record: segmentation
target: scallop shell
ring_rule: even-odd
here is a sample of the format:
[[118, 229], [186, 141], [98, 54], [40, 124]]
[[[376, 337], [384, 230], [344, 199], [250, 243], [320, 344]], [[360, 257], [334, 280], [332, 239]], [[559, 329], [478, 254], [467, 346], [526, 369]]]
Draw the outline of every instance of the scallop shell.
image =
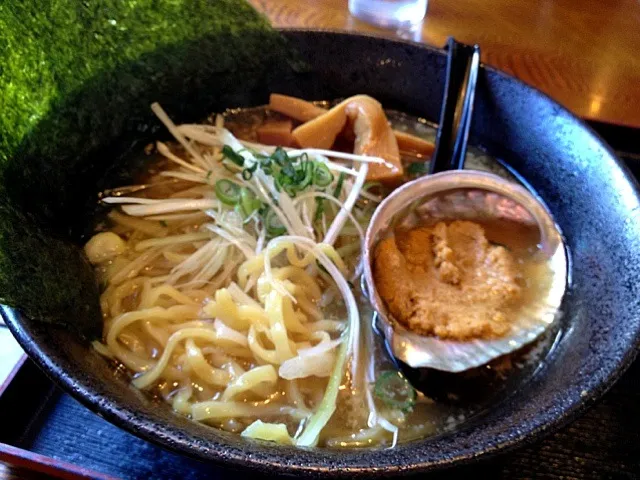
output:
[[[477, 171], [451, 171], [420, 178], [404, 185], [383, 201], [372, 217], [365, 239], [364, 258], [364, 282], [371, 302], [377, 313], [376, 327], [385, 337], [396, 357], [414, 368], [431, 368], [451, 372], [459, 372], [485, 364], [493, 359], [516, 350], [533, 341], [549, 328], [560, 316], [560, 307], [567, 283], [567, 257], [561, 233], [545, 206], [529, 191], [496, 175]], [[377, 242], [396, 227], [410, 228], [415, 225], [433, 223], [440, 218], [475, 219], [500, 219], [537, 229], [541, 253], [549, 263], [552, 274], [550, 285], [545, 297], [518, 312], [517, 318], [512, 319], [510, 332], [503, 337], [489, 340], [455, 341], [420, 335], [408, 330], [390, 315], [375, 288], [372, 272], [373, 251]]]

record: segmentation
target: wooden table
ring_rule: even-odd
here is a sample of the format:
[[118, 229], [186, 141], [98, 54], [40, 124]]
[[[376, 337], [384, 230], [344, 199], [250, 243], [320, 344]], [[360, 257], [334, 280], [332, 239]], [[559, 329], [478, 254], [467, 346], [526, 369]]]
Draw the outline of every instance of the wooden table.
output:
[[[478, 43], [482, 49], [482, 60], [540, 89], [581, 117], [602, 122], [640, 128], [640, 0], [429, 0], [428, 12], [423, 24], [414, 32], [405, 32], [400, 35], [438, 47], [443, 46], [447, 37], [453, 35], [457, 40], [467, 43]], [[347, 0], [250, 0], [254, 6], [266, 14], [275, 26], [338, 29], [394, 36], [396, 32], [380, 29], [357, 20], [348, 13]]]

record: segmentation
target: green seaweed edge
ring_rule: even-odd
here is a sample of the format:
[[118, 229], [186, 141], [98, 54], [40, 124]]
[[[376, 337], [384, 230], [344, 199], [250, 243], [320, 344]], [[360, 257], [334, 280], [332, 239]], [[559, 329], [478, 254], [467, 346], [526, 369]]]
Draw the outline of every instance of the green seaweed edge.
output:
[[127, 176], [127, 159], [159, 129], [148, 109], [150, 102], [159, 100], [177, 120], [201, 115], [231, 103], [241, 82], [246, 89], [260, 91], [260, 82], [282, 63], [299, 68], [281, 36], [245, 1], [167, 0], [140, 1], [128, 0], [39, 0], [0, 4], [0, 230], [0, 302], [19, 308], [28, 318], [65, 326], [90, 339], [100, 335], [101, 325], [98, 285], [80, 247], [89, 205], [105, 183], [123, 181]]

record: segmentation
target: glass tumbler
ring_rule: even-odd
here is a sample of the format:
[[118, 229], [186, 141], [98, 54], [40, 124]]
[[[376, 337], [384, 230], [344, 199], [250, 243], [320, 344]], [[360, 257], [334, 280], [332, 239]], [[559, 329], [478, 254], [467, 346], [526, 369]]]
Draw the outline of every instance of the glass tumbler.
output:
[[401, 28], [414, 26], [422, 21], [426, 13], [428, 0], [349, 0], [349, 9], [350, 13], [359, 19], [378, 26], [386, 28]]

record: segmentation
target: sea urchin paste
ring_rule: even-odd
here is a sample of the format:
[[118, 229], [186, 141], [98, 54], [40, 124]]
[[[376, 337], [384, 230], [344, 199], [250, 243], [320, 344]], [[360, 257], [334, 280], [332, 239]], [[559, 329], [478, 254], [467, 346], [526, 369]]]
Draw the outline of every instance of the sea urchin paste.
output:
[[506, 248], [492, 244], [487, 240], [483, 227], [477, 223], [466, 221], [455, 221], [448, 223], [440, 222], [430, 227], [423, 226], [406, 231], [396, 231], [394, 235], [383, 239], [375, 250], [374, 277], [378, 291], [392, 315], [409, 329], [423, 335], [434, 335], [443, 339], [460, 340], [495, 338], [509, 333], [511, 314], [522, 294], [518, 280], [520, 276], [517, 262]]

